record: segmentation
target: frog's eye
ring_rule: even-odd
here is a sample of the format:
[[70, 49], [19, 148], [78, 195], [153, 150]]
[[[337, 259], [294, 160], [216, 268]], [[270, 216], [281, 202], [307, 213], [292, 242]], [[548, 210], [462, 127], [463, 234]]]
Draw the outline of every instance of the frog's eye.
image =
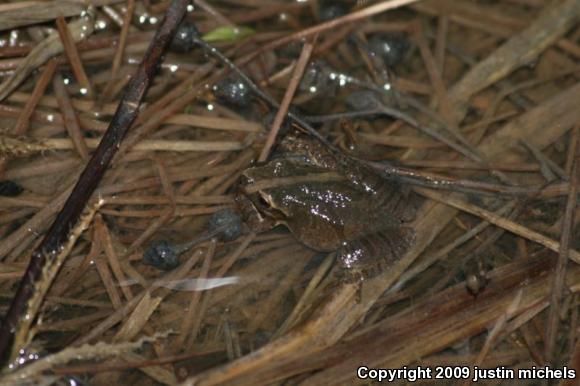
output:
[[270, 204], [263, 195], [259, 195], [258, 198], [258, 204], [262, 209], [266, 209], [270, 207]]

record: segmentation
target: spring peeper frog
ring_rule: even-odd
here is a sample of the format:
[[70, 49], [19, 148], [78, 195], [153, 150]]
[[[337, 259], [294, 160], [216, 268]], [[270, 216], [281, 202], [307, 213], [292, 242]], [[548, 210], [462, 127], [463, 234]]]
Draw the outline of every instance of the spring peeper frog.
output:
[[285, 225], [300, 242], [315, 250], [325, 252], [338, 251], [338, 260], [344, 269], [346, 278], [367, 278], [376, 275], [403, 255], [414, 242], [415, 231], [404, 223], [414, 218], [414, 212], [397, 184], [382, 177], [370, 167], [336, 155], [314, 139], [288, 135], [279, 146], [279, 156], [265, 164], [247, 169], [243, 172], [236, 200], [246, 222], [253, 231], [261, 232], [279, 225]]

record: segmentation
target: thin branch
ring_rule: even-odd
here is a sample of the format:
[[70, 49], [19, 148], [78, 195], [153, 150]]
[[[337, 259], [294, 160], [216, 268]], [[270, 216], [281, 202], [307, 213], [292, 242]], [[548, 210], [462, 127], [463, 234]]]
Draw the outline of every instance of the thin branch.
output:
[[[427, 189], [421, 188], [416, 188], [415, 191], [424, 196], [444, 204], [479, 217], [493, 224], [506, 230], [529, 240], [537, 243], [553, 251], [558, 252], [561, 250], [561, 244], [554, 240], [517, 223], [500, 216], [492, 212], [486, 210], [475, 205], [470, 204], [462, 200]], [[571, 249], [568, 251], [569, 258], [575, 262], [580, 264], [580, 252]]]
[[110, 97], [113, 88], [117, 80], [117, 75], [122, 62], [123, 56], [124, 56], [127, 39], [128, 34], [135, 7], [135, 0], [129, 0], [127, 4], [127, 8], [125, 14], [117, 48], [114, 56], [113, 61], [111, 68], [111, 76], [109, 81], [107, 84], [103, 93], [105, 97]]
[[63, 16], [61, 16], [56, 19], [56, 23], [59, 35], [67, 57], [71, 65], [72, 71], [77, 81], [86, 95], [93, 99], [94, 95], [94, 92], [83, 65], [80, 56], [69, 28]]
[[314, 46], [315, 37], [313, 42], [306, 42], [303, 47], [302, 51], [298, 60], [286, 91], [273, 123], [265, 144], [258, 159], [259, 163], [266, 160], [275, 141], [280, 128], [286, 116], [292, 100], [303, 74], [313, 50]]
[[151, 83], [166, 50], [175, 33], [178, 26], [185, 14], [189, 0], [173, 0], [164, 20], [157, 32], [135, 74], [130, 81], [123, 97], [100, 144], [87, 164], [66, 202], [42, 241], [32, 254], [28, 268], [20, 284], [0, 330], [0, 352], [3, 360], [7, 360], [6, 356], [11, 352], [16, 351], [12, 347], [14, 336], [14, 332], [25, 316], [34, 320], [36, 315], [28, 313], [29, 301], [33, 295], [37, 282], [43, 280], [43, 271], [47, 261], [47, 255], [59, 250], [67, 240], [69, 232], [77, 222], [82, 211], [95, 189], [98, 185], [127, 132], [136, 117], [145, 94]]

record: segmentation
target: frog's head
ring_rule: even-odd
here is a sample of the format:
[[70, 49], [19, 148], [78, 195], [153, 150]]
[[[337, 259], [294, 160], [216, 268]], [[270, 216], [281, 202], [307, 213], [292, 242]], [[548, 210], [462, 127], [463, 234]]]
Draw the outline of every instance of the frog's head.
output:
[[250, 168], [244, 171], [241, 177], [238, 192], [235, 199], [244, 221], [253, 231], [258, 232], [267, 231], [284, 221], [284, 215], [276, 207], [275, 201], [270, 192], [267, 188], [260, 187], [260, 182], [272, 177], [271, 171], [266, 166]]

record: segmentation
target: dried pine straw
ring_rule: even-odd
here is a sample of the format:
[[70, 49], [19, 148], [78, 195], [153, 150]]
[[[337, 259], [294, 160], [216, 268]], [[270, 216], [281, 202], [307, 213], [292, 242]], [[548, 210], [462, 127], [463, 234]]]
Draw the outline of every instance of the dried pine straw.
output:
[[[579, 316], [580, 262], [578, 187], [580, 2], [429, 0], [276, 2], [230, 0], [226, 2], [199, 1], [187, 17], [218, 50], [233, 61], [267, 95], [265, 100], [254, 93], [242, 104], [228, 103], [217, 89], [237, 75], [210, 50], [168, 51], [128, 134], [94, 194], [84, 219], [72, 232], [64, 249], [51, 251], [56, 257], [30, 303], [34, 317], [24, 319], [9, 350], [26, 366], [1, 364], [0, 385], [26, 381], [50, 384], [76, 375], [94, 384], [239, 385], [283, 384], [326, 385], [355, 383], [357, 367], [384, 368], [455, 366], [522, 369], [545, 366], [580, 370]], [[124, 90], [172, 1], [100, 0], [87, 9], [78, 2], [56, 1], [0, 4], [0, 156], [0, 315], [6, 313], [34, 248], [40, 242], [108, 128]], [[286, 113], [303, 115], [330, 144], [377, 167], [403, 166], [404, 192], [420, 209], [412, 225], [418, 237], [409, 252], [378, 275], [355, 283], [342, 281], [335, 253], [317, 252], [303, 245], [283, 226], [260, 234], [244, 225], [240, 236], [230, 241], [211, 235], [178, 257], [176, 266], [166, 272], [144, 263], [143, 254], [158, 239], [177, 246], [208, 233], [210, 216], [237, 207], [238, 182], [244, 170], [277, 154], [277, 145], [288, 131], [301, 126]], [[345, 181], [345, 169], [267, 177], [248, 183], [246, 193], [313, 181], [327, 184], [330, 192]], [[379, 39], [403, 39], [409, 50], [392, 65], [374, 51]], [[344, 5], [346, 14], [324, 21], [328, 5]], [[371, 230], [364, 212], [353, 216]], [[471, 379], [454, 379], [451, 384], [471, 385]], [[560, 379], [553, 384], [572, 385], [576, 380]], [[417, 186], [407, 183], [412, 179], [431, 182]], [[373, 92], [368, 100], [360, 91]]]

